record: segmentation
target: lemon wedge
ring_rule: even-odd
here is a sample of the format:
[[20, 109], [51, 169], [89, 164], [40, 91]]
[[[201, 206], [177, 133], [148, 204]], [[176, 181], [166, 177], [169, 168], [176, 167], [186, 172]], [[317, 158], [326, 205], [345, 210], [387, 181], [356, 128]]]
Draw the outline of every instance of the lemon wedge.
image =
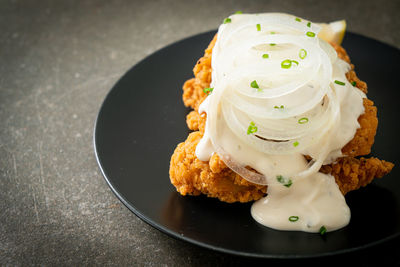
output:
[[333, 42], [340, 45], [341, 44], [345, 34], [346, 28], [346, 22], [345, 20], [341, 20], [339, 21], [335, 21], [328, 24], [326, 23], [318, 23], [322, 28], [318, 35], [318, 37], [328, 42]]

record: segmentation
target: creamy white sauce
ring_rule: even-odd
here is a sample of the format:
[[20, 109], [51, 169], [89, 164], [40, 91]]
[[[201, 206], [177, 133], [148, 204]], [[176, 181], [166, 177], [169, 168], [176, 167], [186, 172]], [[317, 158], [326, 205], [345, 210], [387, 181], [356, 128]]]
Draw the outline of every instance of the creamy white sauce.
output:
[[[331, 231], [341, 228], [347, 225], [350, 219], [350, 210], [346, 204], [345, 200], [332, 176], [320, 173], [316, 173], [301, 181], [294, 181], [292, 186], [288, 188], [281, 185], [274, 185], [268, 186], [268, 196], [254, 203], [251, 209], [251, 214], [256, 221], [271, 228], [282, 230], [299, 230], [307, 232], [318, 232], [322, 225]], [[297, 216], [298, 220], [292, 223], [288, 218], [292, 216]]]
[[[267, 196], [254, 203], [251, 210], [252, 217], [261, 224], [275, 229], [317, 232], [323, 225], [330, 231], [346, 226], [350, 219], [350, 210], [333, 177], [319, 172], [320, 165], [332, 163], [342, 155], [341, 148], [353, 138], [359, 124], [357, 119], [364, 111], [362, 98], [366, 96], [347, 81], [345, 74], [351, 67], [345, 62], [337, 58], [336, 52], [326, 43], [316, 37], [312, 38], [304, 35], [308, 31], [318, 33], [319, 27], [314, 24], [310, 27], [306, 26], [307, 21], [297, 22], [294, 16], [274, 13], [252, 15], [231, 15], [231, 23], [221, 25], [218, 32], [218, 38], [212, 53], [212, 83], [213, 91], [200, 106], [199, 113], [207, 113], [205, 132], [196, 149], [196, 156], [203, 161], [208, 161], [213, 153], [218, 153], [229, 167], [251, 182], [268, 185]], [[297, 61], [289, 68], [282, 68], [281, 64], [286, 59]], [[306, 58], [299, 58], [300, 49], [307, 50]], [[314, 160], [309, 164], [303, 155], [310, 155]], [[257, 81], [259, 89], [249, 86], [253, 80]], [[307, 123], [299, 124], [300, 118], [307, 118]], [[254, 168], [257, 172], [248, 171], [247, 166]], [[257, 30], [256, 24], [261, 25], [261, 31]], [[262, 54], [268, 54], [269, 58], [263, 58]], [[335, 81], [346, 82], [343, 86]]]

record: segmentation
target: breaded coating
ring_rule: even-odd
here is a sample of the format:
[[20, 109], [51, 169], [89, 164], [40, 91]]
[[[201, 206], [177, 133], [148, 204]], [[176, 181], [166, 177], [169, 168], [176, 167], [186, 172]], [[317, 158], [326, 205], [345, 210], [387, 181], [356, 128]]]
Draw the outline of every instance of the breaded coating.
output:
[[189, 129], [194, 131], [198, 131], [198, 130], [203, 133], [204, 133], [206, 120], [207, 115], [205, 113], [201, 114], [200, 114], [196, 111], [192, 111], [187, 115], [186, 120], [186, 122]]
[[373, 157], [367, 158], [362, 157], [359, 159], [351, 157], [344, 157], [339, 159], [336, 163], [331, 164], [322, 166], [320, 171], [327, 174], [329, 173], [333, 175], [337, 184], [342, 193], [345, 194], [350, 191], [354, 190], [367, 185], [375, 178], [381, 178], [390, 172], [394, 165], [393, 163], [378, 159]]
[[[247, 181], [227, 167], [223, 161], [215, 154], [211, 157], [209, 162], [205, 162], [198, 159], [195, 155], [195, 149], [203, 134], [197, 131], [190, 134], [185, 142], [179, 144], [171, 158], [170, 167], [170, 175], [171, 181], [182, 195], [198, 195], [202, 193], [210, 197], [216, 197], [222, 201], [230, 203], [235, 202], [247, 202], [260, 199], [264, 196], [267, 190], [267, 186], [257, 185]], [[363, 158], [359, 159], [351, 157], [344, 157], [332, 164], [323, 166], [320, 171], [324, 173], [333, 175], [342, 193], [345, 194], [350, 191], [355, 190], [370, 183], [375, 178], [380, 178], [390, 172], [394, 165], [389, 162], [375, 158]]]
[[211, 60], [212, 50], [214, 46], [217, 39], [217, 35], [215, 35], [213, 39], [207, 48], [203, 57], [198, 60], [193, 70], [195, 77], [186, 81], [183, 87], [183, 101], [186, 107], [190, 107], [197, 111], [199, 106], [204, 100], [207, 96], [207, 94], [203, 92], [203, 89], [209, 87], [211, 80]]
[[350, 58], [347, 53], [345, 49], [341, 46], [335, 43], [332, 42], [330, 43], [336, 51], [338, 55], [339, 58], [345, 61], [350, 64], [351, 68], [351, 70], [347, 73], [346, 74], [348, 81], [357, 83], [356, 84], [356, 87], [366, 94], [367, 94], [368, 90], [367, 89], [367, 84], [363, 81], [360, 80], [357, 76], [354, 70], [354, 66], [355, 65], [351, 64]]
[[179, 144], [171, 158], [170, 167], [170, 175], [171, 181], [182, 195], [198, 195], [202, 193], [210, 197], [216, 197], [222, 201], [230, 203], [235, 202], [246, 202], [260, 199], [266, 194], [266, 187], [250, 183], [241, 177], [226, 166], [223, 161], [219, 159], [218, 155], [214, 153], [209, 162], [200, 161], [195, 155], [195, 149], [203, 134], [197, 131], [190, 134], [185, 142]]
[[[215, 153], [208, 162], [200, 161], [195, 155], [195, 149], [204, 132], [206, 119], [206, 114], [198, 114], [199, 106], [207, 96], [202, 90], [210, 86], [211, 78], [211, 60], [212, 50], [215, 44], [217, 36], [215, 36], [205, 51], [204, 55], [197, 63], [193, 70], [195, 77], [185, 82], [183, 89], [183, 101], [186, 106], [195, 109], [187, 115], [186, 121], [189, 129], [196, 131], [190, 134], [185, 142], [179, 144], [171, 158], [170, 167], [170, 178], [172, 183], [182, 195], [195, 195], [204, 194], [210, 197], [215, 197], [222, 201], [230, 203], [235, 202], [246, 202], [260, 199], [266, 194], [267, 186], [256, 185], [246, 180], [228, 168], [222, 160]], [[374, 158], [353, 158], [369, 154], [374, 141], [378, 123], [377, 110], [372, 101], [365, 98], [363, 102], [365, 111], [358, 119], [360, 126], [352, 140], [342, 148], [342, 152], [346, 157], [339, 158], [335, 163], [322, 166], [321, 172], [332, 174], [343, 194], [367, 185], [375, 178], [379, 178], [390, 172], [395, 164]], [[358, 89], [367, 94], [367, 85], [357, 77], [349, 57], [344, 49], [336, 44], [332, 44], [340, 58], [346, 61], [351, 65], [351, 69], [346, 75], [349, 82], [355, 82]]]
[[378, 124], [377, 113], [377, 108], [374, 106], [372, 101], [366, 98], [363, 99], [364, 109], [365, 109], [364, 114], [360, 115], [358, 119], [360, 126], [357, 130], [353, 139], [342, 148], [342, 154], [353, 157], [357, 156], [368, 155], [370, 152], [373, 144]]

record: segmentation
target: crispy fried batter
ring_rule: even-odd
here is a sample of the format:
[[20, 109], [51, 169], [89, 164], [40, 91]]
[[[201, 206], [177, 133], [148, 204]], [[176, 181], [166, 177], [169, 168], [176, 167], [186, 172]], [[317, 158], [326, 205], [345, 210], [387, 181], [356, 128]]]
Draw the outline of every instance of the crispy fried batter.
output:
[[170, 175], [171, 181], [182, 195], [198, 195], [202, 193], [212, 197], [216, 197], [223, 201], [230, 203], [235, 202], [246, 202], [259, 199], [266, 193], [266, 187], [250, 183], [228, 168], [219, 158], [217, 154], [213, 155], [209, 162], [200, 161], [195, 155], [195, 149], [203, 134], [197, 131], [190, 134], [185, 142], [179, 144], [174, 153], [171, 159], [170, 168]]
[[393, 167], [393, 163], [378, 159], [373, 157], [367, 158], [362, 157], [359, 159], [351, 157], [344, 157], [339, 159], [336, 163], [331, 164], [322, 166], [320, 171], [324, 173], [328, 173], [332, 174], [335, 178], [336, 182], [339, 186], [339, 188], [343, 194], [367, 185], [375, 178], [380, 178], [390, 172]]
[[[216, 197], [223, 201], [230, 203], [235, 202], [246, 202], [260, 199], [266, 193], [267, 187], [251, 183], [241, 177], [228, 168], [222, 160], [215, 153], [211, 158], [209, 162], [200, 161], [195, 155], [195, 149], [203, 134], [197, 131], [190, 134], [185, 142], [179, 144], [171, 158], [170, 167], [170, 173], [171, 181], [182, 195], [198, 195], [202, 193], [210, 197]], [[370, 183], [375, 178], [380, 178], [390, 172], [394, 165], [389, 162], [375, 158], [364, 158], [358, 159], [351, 157], [342, 157], [335, 163], [321, 167], [321, 172], [333, 175], [342, 193], [345, 194], [350, 191], [355, 190]]]
[[351, 70], [347, 73], [346, 74], [348, 81], [352, 82], [356, 82], [356, 87], [366, 94], [367, 94], [368, 90], [367, 89], [367, 84], [363, 81], [360, 80], [357, 76], [354, 70], [354, 65], [352, 64], [351, 63], [350, 59], [345, 49], [341, 46], [337, 44], [332, 42], [333, 43], [330, 43], [336, 51], [338, 55], [338, 57], [350, 64], [351, 68]]
[[374, 106], [372, 101], [364, 97], [363, 102], [365, 110], [364, 114], [360, 115], [358, 119], [360, 126], [357, 130], [353, 139], [342, 148], [342, 153], [349, 156], [353, 157], [357, 156], [368, 155], [374, 142], [374, 138], [375, 136], [378, 123], [377, 114], [377, 108]]
[[[171, 158], [170, 167], [170, 177], [171, 181], [182, 195], [198, 195], [202, 193], [210, 197], [214, 197], [226, 202], [246, 202], [260, 199], [265, 195], [267, 187], [250, 183], [228, 168], [222, 160], [215, 153], [208, 162], [201, 161], [195, 157], [195, 149], [204, 132], [206, 118], [206, 114], [198, 114], [198, 107], [207, 96], [203, 89], [209, 87], [211, 80], [211, 54], [216, 41], [216, 35], [205, 51], [204, 55], [197, 63], [193, 70], [195, 77], [184, 83], [183, 90], [183, 99], [185, 106], [195, 109], [187, 115], [186, 121], [190, 130], [197, 131], [190, 134], [185, 142], [179, 144]], [[360, 126], [354, 137], [342, 150], [343, 154], [349, 156], [341, 158], [336, 162], [322, 167], [321, 171], [333, 175], [343, 194], [367, 185], [375, 178], [379, 178], [390, 172], [394, 164], [375, 158], [364, 158], [358, 159], [353, 157], [369, 154], [375, 137], [378, 122], [377, 115], [377, 110], [372, 101], [364, 98], [365, 113], [358, 118]], [[356, 82], [356, 87], [367, 94], [367, 85], [357, 77], [346, 51], [340, 45], [332, 44], [340, 58], [351, 64], [351, 69], [346, 75], [349, 82]]]
[[209, 87], [211, 80], [211, 60], [212, 50], [214, 46], [217, 39], [217, 35], [215, 35], [213, 39], [207, 48], [203, 57], [198, 60], [193, 70], [195, 77], [186, 81], [183, 87], [183, 101], [185, 106], [193, 108], [197, 111], [199, 106], [207, 96], [207, 94], [203, 92], [203, 89]]
[[187, 115], [186, 120], [187, 125], [190, 130], [196, 131], [200, 130], [203, 134], [205, 129], [206, 115], [205, 113], [201, 114], [200, 114], [196, 111], [192, 111]]

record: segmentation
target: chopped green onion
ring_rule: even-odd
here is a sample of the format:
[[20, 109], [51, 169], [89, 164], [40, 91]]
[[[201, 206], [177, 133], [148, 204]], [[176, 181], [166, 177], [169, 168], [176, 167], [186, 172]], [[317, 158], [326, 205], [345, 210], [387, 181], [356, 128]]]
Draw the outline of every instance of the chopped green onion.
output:
[[296, 140], [293, 144], [294, 147], [297, 147], [299, 144], [298, 140], [297, 142]]
[[262, 25], [258, 24], [255, 26], [257, 27], [257, 31], [261, 31], [261, 26]]
[[253, 88], [257, 88], [258, 90], [259, 87], [256, 81], [257, 80], [255, 80], [251, 82], [250, 86]]
[[293, 62], [289, 59], [287, 59], [281, 62], [281, 67], [287, 69], [291, 67], [292, 63]]
[[231, 18], [225, 18], [223, 22], [223, 24], [231, 23], [232, 22]]
[[304, 124], [308, 122], [309, 121], [307, 117], [302, 117], [304, 118], [300, 118], [298, 121], [299, 124]]
[[295, 60], [285, 59], [287, 60], [282, 61], [281, 63], [281, 67], [287, 69], [289, 69], [292, 65], [292, 63], [296, 63], [294, 64], [299, 65], [299, 62]]
[[300, 49], [299, 54], [300, 59], [304, 59], [307, 55], [307, 51], [304, 49]]
[[292, 184], [292, 180], [290, 178], [286, 178], [281, 175], [277, 175], [276, 177], [278, 182], [282, 184], [286, 187], [290, 187]]
[[354, 81], [351, 83], [353, 86], [356, 86], [357, 83]]
[[270, 43], [270, 46], [275, 46], [277, 44], [273, 43]]
[[345, 83], [341, 81], [335, 80], [334, 82], [339, 85], [344, 86], [345, 84]]
[[296, 17], [295, 19], [297, 22], [301, 22], [301, 19]]
[[283, 183], [285, 182], [283, 176], [281, 175], [277, 175], [276, 177], [278, 182]]
[[209, 95], [213, 90], [215, 88], [205, 88], [204, 87], [203, 92]]
[[315, 33], [313, 32], [308, 31], [306, 34], [308, 37], [315, 37]]
[[263, 54], [262, 57], [265, 58], [269, 58], [269, 55], [267, 54]]
[[275, 34], [277, 32], [271, 31], [270, 34]]
[[311, 27], [311, 22], [308, 22], [307, 25], [307, 27]]
[[253, 133], [257, 132], [258, 129], [254, 122], [250, 122], [250, 124], [247, 130], [247, 134], [249, 135]]
[[290, 216], [289, 219], [289, 221], [294, 222], [298, 221], [299, 219], [299, 217], [297, 216]]
[[282, 105], [280, 106], [274, 106], [275, 109], [283, 109], [285, 107]]
[[323, 235], [327, 232], [327, 230], [325, 226], [321, 226], [320, 230], [319, 228], [319, 232], [322, 236]]
[[243, 14], [243, 12], [241, 11], [236, 11], [235, 14]]

